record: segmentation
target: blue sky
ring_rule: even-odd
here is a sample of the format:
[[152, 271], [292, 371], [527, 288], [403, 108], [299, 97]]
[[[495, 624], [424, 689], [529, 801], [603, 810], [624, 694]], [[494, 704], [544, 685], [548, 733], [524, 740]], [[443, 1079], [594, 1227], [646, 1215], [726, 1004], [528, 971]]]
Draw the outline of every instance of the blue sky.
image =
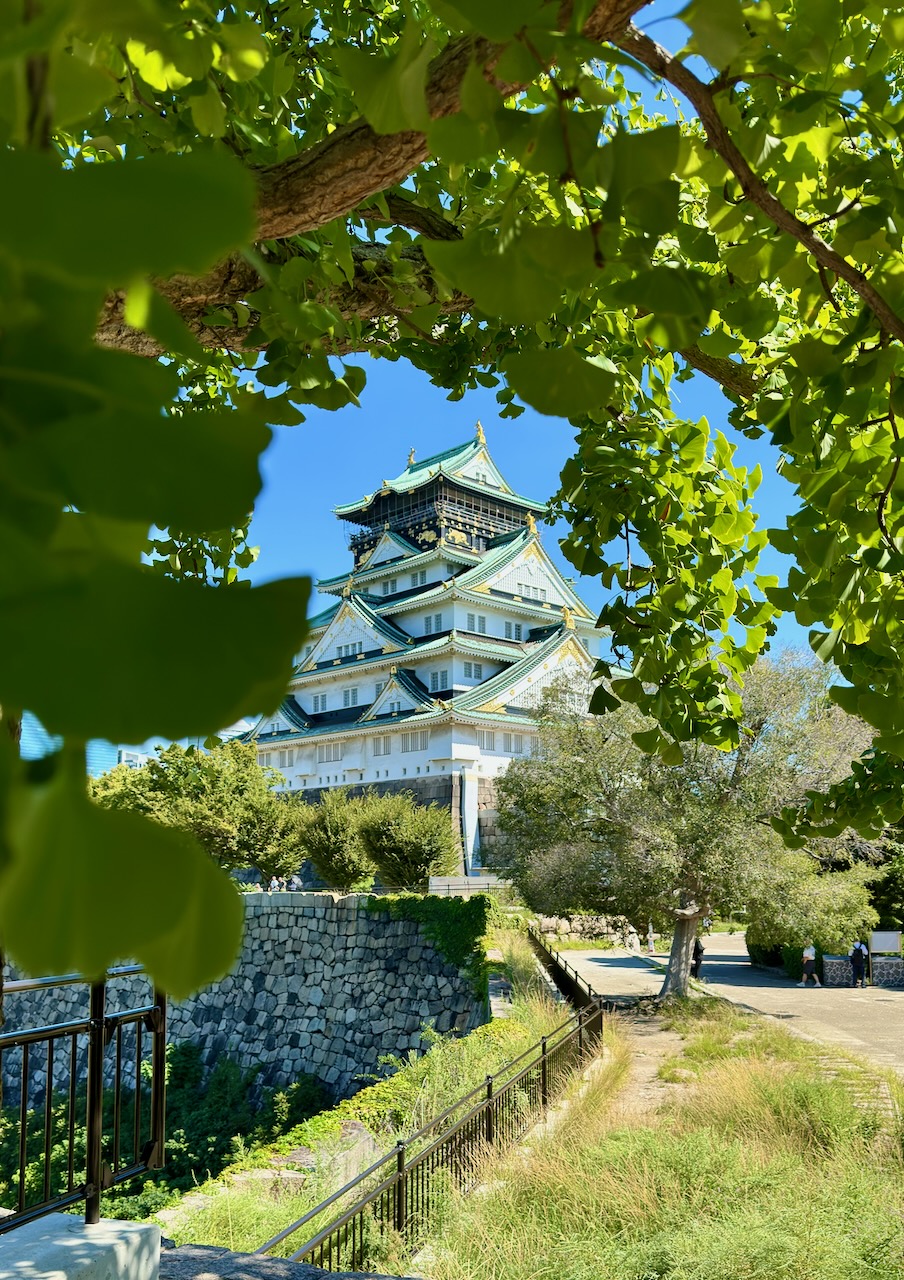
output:
[[[346, 538], [355, 527], [332, 516], [332, 508], [368, 493], [404, 470], [411, 447], [420, 459], [472, 438], [478, 418], [483, 423], [490, 452], [506, 480], [516, 492], [545, 501], [557, 490], [559, 472], [573, 450], [574, 430], [566, 420], [543, 416], [529, 409], [516, 420], [500, 419], [492, 390], [475, 390], [454, 404], [424, 374], [405, 363], [366, 359], [367, 382], [359, 408], [349, 407], [334, 413], [312, 410], [303, 426], [277, 429], [263, 461], [264, 486], [251, 527], [251, 542], [261, 547], [260, 557], [250, 574], [256, 583], [299, 573], [328, 578], [352, 566]], [[736, 460], [751, 467], [761, 464], [764, 476], [757, 503], [761, 527], [783, 524], [794, 503], [792, 488], [775, 471], [777, 452], [764, 439], [753, 443], [737, 436], [727, 424], [728, 402], [709, 380], [697, 375], [692, 381], [675, 387], [677, 413], [694, 418], [705, 416], [739, 446]], [[545, 548], [567, 576], [575, 576], [557, 544], [568, 528], [539, 525]], [[777, 645], [807, 648], [806, 633], [788, 616], [781, 621]], [[598, 580], [580, 577], [575, 586], [591, 608], [599, 609], [607, 596]], [[777, 553], [767, 552], [761, 571], [784, 574], [783, 563]]]

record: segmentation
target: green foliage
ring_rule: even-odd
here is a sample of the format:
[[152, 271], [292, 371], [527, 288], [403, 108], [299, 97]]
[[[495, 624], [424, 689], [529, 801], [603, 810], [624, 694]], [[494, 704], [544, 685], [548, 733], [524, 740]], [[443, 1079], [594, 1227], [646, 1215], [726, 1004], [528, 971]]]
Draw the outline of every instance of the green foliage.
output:
[[[266, 426], [301, 422], [305, 403], [332, 410], [358, 402], [366, 376], [336, 351], [406, 359], [458, 400], [473, 386], [495, 386], [503, 416], [516, 417], [526, 404], [572, 417], [578, 436], [554, 508], [571, 523], [566, 554], [613, 593], [602, 616], [627, 676], [595, 696], [600, 713], [627, 702], [649, 720], [638, 745], [675, 766], [696, 742], [732, 752], [744, 744], [741, 687], [785, 608], [810, 630], [813, 651], [841, 673], [835, 704], [871, 725], [871, 745], [846, 773], [793, 798], [772, 820], [788, 842], [836, 836], [852, 825], [871, 840], [904, 812], [904, 478], [900, 472], [904, 314], [900, 193], [901, 21], [885, 3], [695, 1], [682, 12], [686, 47], [672, 55], [644, 33], [647, 5], [619, 24], [606, 0], [567, 6], [451, 0], [245, 8], [199, 0], [187, 11], [155, 0], [137, 6], [63, 0], [9, 15], [0, 70], [0, 180], [17, 196], [0, 211], [0, 265], [4, 302], [0, 371], [4, 640], [0, 703], [13, 724], [27, 706], [67, 741], [54, 798], [57, 852], [39, 835], [50, 792], [0, 734], [4, 880], [32, 862], [53, 885], [60, 857], [82, 864], [120, 838], [111, 813], [87, 825], [75, 788], [86, 739], [198, 736], [279, 704], [303, 633], [308, 584], [298, 581], [239, 590]], [[203, 918], [207, 941], [183, 954], [182, 990], [214, 978], [237, 943], [237, 920], [197, 872], [180, 886], [182, 935]], [[735, 463], [737, 437], [768, 437], [797, 507], [782, 529], [760, 529], [755, 505], [760, 476]], [[698, 369], [730, 397], [729, 434], [679, 416], [679, 384]], [[27, 910], [37, 942], [28, 963], [50, 967], [40, 902], [0, 885], [0, 931]], [[126, 875], [104, 908], [137, 923], [143, 916]], [[136, 936], [125, 948], [155, 967], [172, 947]], [[791, 558], [786, 583], [759, 572], [766, 547]], [[53, 955], [73, 968], [83, 949], [62, 939]], [[145, 840], [170, 856], [160, 826], [147, 826]]]
[[622, 707], [600, 721], [572, 712], [558, 689], [551, 689], [541, 719], [539, 757], [514, 762], [499, 783], [499, 813], [511, 875], [531, 906], [563, 914], [575, 908], [626, 916], [639, 926], [672, 927], [676, 907], [694, 906], [698, 914], [747, 907], [749, 941], [760, 946], [819, 937], [828, 948], [846, 946], [843, 940], [873, 922], [867, 886], [876, 873], [869, 860], [877, 851], [842, 840], [815, 840], [804, 850], [787, 850], [768, 824], [769, 817], [817, 786], [840, 775], [867, 730], [839, 713], [828, 699], [823, 672], [812, 662], [788, 655], [777, 662], [762, 661], [749, 672], [744, 699], [741, 746], [729, 754], [700, 743], [677, 765], [643, 753], [637, 744], [650, 730], [634, 709]]
[[358, 827], [359, 838], [365, 852], [374, 864], [383, 884], [394, 889], [426, 891], [430, 875], [452, 874], [460, 863], [460, 853], [452, 827], [448, 809], [434, 805], [420, 807], [410, 793], [389, 794], [369, 796], [363, 807]]
[[93, 800], [105, 809], [141, 814], [162, 825], [189, 832], [223, 868], [255, 867], [266, 885], [273, 875], [288, 875], [297, 870], [304, 856], [300, 842], [302, 821], [298, 807], [285, 801], [272, 788], [283, 778], [274, 770], [259, 766], [254, 746], [234, 740], [216, 745], [206, 752], [173, 744], [158, 751], [157, 757], [138, 770], [121, 765], [89, 784]]
[[[324, 1089], [313, 1077], [303, 1076], [285, 1089], [265, 1089], [256, 1084], [257, 1068], [245, 1072], [227, 1056], [221, 1056], [210, 1071], [204, 1072], [199, 1046], [187, 1040], [167, 1046], [167, 1130], [165, 1169], [151, 1175], [139, 1191], [131, 1181], [104, 1195], [104, 1216], [143, 1219], [171, 1203], [178, 1192], [188, 1191], [210, 1176], [217, 1176], [234, 1157], [236, 1142], [244, 1140], [262, 1142], [285, 1132], [321, 1110], [329, 1099]], [[51, 1111], [51, 1195], [63, 1192], [66, 1187], [69, 1114], [68, 1095], [54, 1095]], [[30, 1200], [43, 1194], [44, 1105], [28, 1114], [28, 1164], [26, 1170], [26, 1186]], [[0, 1170], [12, 1171], [18, 1167], [20, 1122], [19, 1107], [5, 1107], [0, 1114]], [[8, 1173], [0, 1176], [0, 1205], [15, 1208], [18, 1181]], [[84, 1162], [85, 1128], [80, 1120], [74, 1127], [75, 1168]], [[126, 1128], [134, 1109], [134, 1092], [127, 1087], [122, 1090], [122, 1117]], [[105, 1091], [104, 1133], [113, 1133], [113, 1093]], [[77, 1091], [76, 1117], [85, 1116], [85, 1087]], [[149, 1102], [147, 1089], [142, 1087], [141, 1106], [146, 1115]]]
[[[538, 1272], [555, 1274], [566, 1257], [570, 1275], [615, 1280], [659, 1277], [792, 1280], [841, 1280], [860, 1271], [893, 1280], [904, 1263], [901, 1162], [895, 1122], [882, 1115], [880, 1082], [860, 1067], [830, 1077], [821, 1073], [820, 1046], [810, 1047], [786, 1032], [732, 1012], [723, 1017], [708, 1007], [694, 1017], [685, 1054], [668, 1064], [667, 1077], [693, 1086], [665, 1092], [661, 1108], [626, 1126], [612, 1105], [613, 1079], [592, 1082], [549, 1136], [502, 1159], [487, 1190], [479, 1196], [451, 1197], [438, 1231], [427, 1241], [434, 1280], [490, 1273], [499, 1280], [528, 1280]], [[700, 1050], [707, 1040], [713, 1052], [706, 1057]]]
[[478, 894], [465, 898], [400, 894], [373, 897], [368, 900], [368, 909], [376, 913], [388, 913], [391, 918], [415, 921], [422, 925], [424, 934], [450, 964], [466, 971], [480, 996], [485, 995], [486, 981], [485, 970], [486, 960], [483, 941], [490, 920], [495, 916], [496, 908], [490, 895]]
[[368, 890], [373, 885], [374, 867], [362, 844], [359, 834], [359, 825], [362, 812], [362, 799], [350, 799], [345, 789], [337, 788], [325, 793], [317, 805], [300, 807], [301, 820], [300, 837], [303, 850], [321, 877], [329, 887], [349, 892]]
[[904, 929], [904, 850], [896, 839], [886, 843], [885, 850], [887, 858], [871, 888], [871, 898], [872, 904], [878, 915], [877, 929]]

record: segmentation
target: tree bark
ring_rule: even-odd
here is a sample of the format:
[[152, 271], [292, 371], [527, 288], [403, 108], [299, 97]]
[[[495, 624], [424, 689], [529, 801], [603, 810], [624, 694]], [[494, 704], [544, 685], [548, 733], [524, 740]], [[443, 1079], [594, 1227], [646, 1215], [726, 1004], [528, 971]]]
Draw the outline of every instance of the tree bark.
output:
[[699, 921], [704, 913], [704, 908], [695, 902], [677, 910], [674, 935], [666, 975], [658, 998], [663, 999], [669, 995], [686, 996], [693, 955], [693, 947]]

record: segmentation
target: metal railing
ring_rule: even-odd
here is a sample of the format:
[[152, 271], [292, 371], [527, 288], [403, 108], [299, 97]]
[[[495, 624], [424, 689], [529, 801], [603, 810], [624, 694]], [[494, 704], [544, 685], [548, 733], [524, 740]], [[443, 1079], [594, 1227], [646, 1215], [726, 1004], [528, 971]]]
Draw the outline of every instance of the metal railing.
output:
[[543, 940], [538, 930], [533, 925], [528, 925], [527, 931], [529, 939], [541, 963], [547, 971], [558, 989], [575, 1008], [581, 1008], [590, 1003], [601, 1003], [606, 1011], [612, 1012], [618, 1007], [613, 1002], [604, 1000], [560, 953], [552, 950]]
[[426, 1239], [436, 1207], [450, 1187], [465, 1193], [477, 1184], [482, 1163], [491, 1152], [515, 1144], [560, 1093], [573, 1072], [597, 1053], [605, 1025], [602, 1003], [590, 1000], [552, 1033], [485, 1081], [325, 1200], [254, 1251], [259, 1255], [269, 1253], [304, 1227], [310, 1228], [330, 1209], [358, 1192], [358, 1198], [326, 1223], [288, 1257], [293, 1261], [307, 1261], [328, 1271], [364, 1270], [392, 1236], [407, 1252], [414, 1252]]
[[[11, 1213], [0, 1216], [0, 1235], [46, 1214], [85, 1202], [85, 1222], [93, 1225], [99, 1221], [101, 1192], [151, 1169], [161, 1168], [164, 1164], [166, 1005], [164, 993], [155, 990], [150, 1004], [110, 1014], [106, 1012], [106, 980], [143, 973], [141, 966], [124, 966], [107, 972], [105, 981], [90, 983], [80, 974], [5, 983], [4, 996], [84, 983], [90, 987], [88, 1017], [36, 1028], [0, 1034], [0, 1078], [19, 1082], [6, 1087], [18, 1100], [4, 1109], [18, 1129], [16, 1167], [0, 1175], [15, 1203]], [[66, 1080], [62, 1087], [55, 1086], [58, 1075]]]

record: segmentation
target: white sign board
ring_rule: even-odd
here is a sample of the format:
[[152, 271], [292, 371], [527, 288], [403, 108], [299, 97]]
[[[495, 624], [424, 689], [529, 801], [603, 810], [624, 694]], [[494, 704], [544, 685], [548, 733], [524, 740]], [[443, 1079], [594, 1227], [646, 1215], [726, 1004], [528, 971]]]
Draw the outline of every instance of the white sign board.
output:
[[870, 937], [870, 950], [871, 954], [882, 953], [901, 954], [902, 931], [878, 931], [872, 933]]

